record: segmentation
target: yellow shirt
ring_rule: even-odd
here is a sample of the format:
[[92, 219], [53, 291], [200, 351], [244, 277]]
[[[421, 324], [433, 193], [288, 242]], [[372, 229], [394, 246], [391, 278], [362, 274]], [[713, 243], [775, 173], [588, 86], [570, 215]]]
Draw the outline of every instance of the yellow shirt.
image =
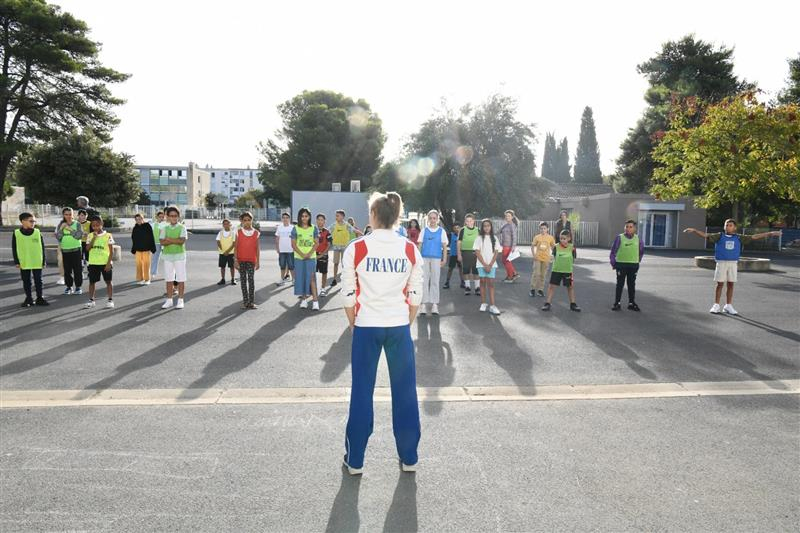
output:
[[549, 234], [546, 235], [538, 234], [533, 238], [532, 245], [534, 252], [534, 256], [535, 260], [548, 263], [552, 261], [552, 249], [555, 245], [555, 240], [553, 236]]

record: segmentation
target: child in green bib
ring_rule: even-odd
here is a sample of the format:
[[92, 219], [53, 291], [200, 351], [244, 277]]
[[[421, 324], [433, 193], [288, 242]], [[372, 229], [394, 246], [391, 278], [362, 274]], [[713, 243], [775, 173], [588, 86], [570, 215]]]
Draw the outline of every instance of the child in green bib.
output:
[[[20, 272], [26, 298], [20, 307], [30, 307], [34, 305], [46, 306], [50, 304], [43, 297], [42, 270], [45, 264], [44, 241], [39, 229], [35, 227], [36, 220], [31, 213], [25, 212], [19, 214], [20, 228], [16, 229], [12, 235], [12, 253], [15, 265]], [[31, 277], [33, 277], [37, 298], [33, 301]]]
[[571, 242], [571, 232], [565, 229], [560, 232], [559, 239], [559, 243], [555, 248], [555, 256], [546, 301], [542, 308], [542, 311], [550, 311], [552, 298], [556, 287], [563, 284], [567, 289], [570, 302], [570, 310], [576, 312], [581, 312], [580, 306], [576, 305], [573, 278], [573, 271], [574, 261], [576, 257], [576, 251], [574, 246]]
[[87, 240], [87, 247], [89, 251], [89, 263], [88, 267], [89, 281], [89, 301], [85, 306], [88, 310], [96, 307], [95, 299], [96, 291], [96, 285], [102, 277], [106, 284], [108, 300], [105, 307], [110, 309], [115, 307], [113, 300], [112, 267], [113, 247], [115, 243], [112, 235], [103, 229], [103, 219], [96, 215], [89, 217], [92, 231]]

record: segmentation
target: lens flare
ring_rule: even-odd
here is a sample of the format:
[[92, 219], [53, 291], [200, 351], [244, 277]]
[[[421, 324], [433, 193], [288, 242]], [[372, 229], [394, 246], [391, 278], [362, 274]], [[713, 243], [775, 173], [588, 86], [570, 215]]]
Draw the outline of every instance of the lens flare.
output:
[[456, 148], [454, 156], [456, 161], [461, 165], [464, 166], [468, 165], [474, 157], [474, 152], [472, 147], [463, 145]]
[[348, 121], [351, 129], [363, 129], [367, 126], [369, 119], [369, 112], [363, 108], [359, 106], [353, 106], [348, 109]]
[[426, 177], [432, 174], [436, 166], [434, 159], [427, 157], [423, 157], [418, 160], [416, 166], [417, 173], [419, 176]]

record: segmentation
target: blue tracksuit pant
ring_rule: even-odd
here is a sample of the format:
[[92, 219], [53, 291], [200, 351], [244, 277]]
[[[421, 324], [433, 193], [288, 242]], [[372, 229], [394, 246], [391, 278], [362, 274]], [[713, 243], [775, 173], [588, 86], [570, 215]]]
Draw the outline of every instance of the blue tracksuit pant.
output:
[[414, 347], [409, 325], [395, 327], [355, 327], [353, 336], [351, 362], [352, 376], [352, 386], [345, 444], [347, 464], [354, 468], [362, 468], [368, 440], [373, 430], [373, 396], [379, 359], [382, 349], [386, 353], [391, 385], [393, 430], [398, 454], [403, 463], [411, 465], [418, 462], [417, 448], [421, 432], [416, 390]]

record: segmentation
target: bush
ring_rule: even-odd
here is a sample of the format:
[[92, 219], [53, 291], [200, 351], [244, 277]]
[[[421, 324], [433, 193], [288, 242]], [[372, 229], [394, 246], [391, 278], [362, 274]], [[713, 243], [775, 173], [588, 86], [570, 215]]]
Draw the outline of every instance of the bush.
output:
[[106, 215], [102, 217], [104, 228], [116, 228], [120, 227], [119, 221], [118, 221], [117, 217], [113, 216]]

